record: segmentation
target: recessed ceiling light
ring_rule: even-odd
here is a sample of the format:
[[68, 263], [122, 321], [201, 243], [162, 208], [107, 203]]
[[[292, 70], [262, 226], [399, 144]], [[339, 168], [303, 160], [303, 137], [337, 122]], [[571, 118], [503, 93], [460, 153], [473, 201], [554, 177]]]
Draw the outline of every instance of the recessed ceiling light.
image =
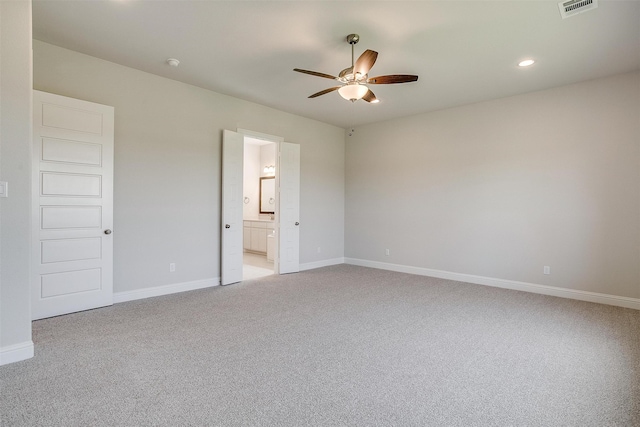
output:
[[181, 63], [180, 62], [178, 59], [172, 58], [168, 58], [166, 61], [166, 63], [173, 67], [179, 67], [177, 66]]
[[378, 99], [374, 99], [376, 100], [373, 100], [369, 103], [378, 103], [381, 101]]
[[521, 67], [526, 67], [532, 65], [535, 61], [531, 59], [521, 61], [518, 65]]

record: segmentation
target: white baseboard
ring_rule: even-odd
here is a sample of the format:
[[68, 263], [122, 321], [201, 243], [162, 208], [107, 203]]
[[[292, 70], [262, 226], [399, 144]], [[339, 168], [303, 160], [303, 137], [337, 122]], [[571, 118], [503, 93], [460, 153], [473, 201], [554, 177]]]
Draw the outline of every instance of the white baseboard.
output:
[[530, 283], [472, 275], [396, 264], [350, 258], [345, 258], [345, 263], [355, 265], [413, 274], [452, 280], [483, 285], [540, 294], [572, 299], [616, 306], [640, 310], [640, 299], [578, 290], [568, 289]]
[[21, 361], [34, 357], [34, 346], [33, 341], [28, 341], [22, 343], [6, 346], [0, 348], [0, 366], [3, 365]]
[[299, 265], [299, 270], [302, 271], [314, 269], [329, 266], [343, 264], [345, 263], [345, 259], [342, 257], [338, 258], [330, 259], [306, 263]]
[[[220, 278], [212, 278], [201, 280], [139, 289], [131, 291], [117, 292], [113, 293], [113, 302], [118, 303], [177, 293], [221, 285], [220, 284]], [[328, 266], [342, 264], [344, 263], [344, 258], [336, 258], [325, 260], [301, 264], [299, 267], [300, 271], [308, 270]]]
[[118, 303], [153, 297], [188, 291], [210, 287], [217, 286], [220, 284], [220, 278], [212, 278], [210, 279], [206, 279], [188, 282], [139, 289], [131, 291], [115, 292], [113, 296], [113, 302]]

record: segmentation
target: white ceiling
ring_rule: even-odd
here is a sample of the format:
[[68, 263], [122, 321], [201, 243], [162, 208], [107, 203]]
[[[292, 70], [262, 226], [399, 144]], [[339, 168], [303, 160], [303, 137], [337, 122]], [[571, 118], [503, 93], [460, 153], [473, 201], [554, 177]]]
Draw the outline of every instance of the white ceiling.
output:
[[[597, 9], [562, 20], [556, 1], [288, 1], [156, 1], [108, 0], [79, 1], [33, 0], [33, 32], [36, 39], [120, 64], [345, 128], [390, 119], [543, 89], [610, 75], [640, 70], [640, 1], [600, 1]], [[379, 52], [378, 60], [369, 75], [418, 74], [419, 82], [396, 85], [371, 85], [381, 103], [372, 105], [360, 100], [352, 105], [335, 92], [313, 99], [306, 98], [310, 94], [335, 85], [331, 80], [292, 72], [296, 67], [334, 75], [351, 64], [351, 52], [345, 38], [348, 33], [358, 33], [362, 38], [356, 46], [356, 57], [367, 48]], [[533, 58], [537, 62], [526, 70], [516, 66], [523, 58]], [[164, 61], [171, 56], [181, 61], [179, 68], [171, 67]]]

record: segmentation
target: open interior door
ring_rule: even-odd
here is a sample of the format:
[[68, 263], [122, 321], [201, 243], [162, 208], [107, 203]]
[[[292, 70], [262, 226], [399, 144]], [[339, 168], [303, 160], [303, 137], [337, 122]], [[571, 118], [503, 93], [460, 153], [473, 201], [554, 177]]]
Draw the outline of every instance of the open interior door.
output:
[[242, 281], [243, 277], [243, 205], [242, 201], [243, 189], [243, 161], [244, 139], [241, 134], [224, 129], [223, 133], [222, 156], [222, 203], [221, 256], [221, 285], [226, 285]]
[[279, 274], [299, 272], [299, 243], [300, 221], [299, 215], [300, 191], [300, 145], [281, 141], [279, 155], [279, 181], [276, 185], [279, 189], [279, 223], [280, 227], [279, 238]]

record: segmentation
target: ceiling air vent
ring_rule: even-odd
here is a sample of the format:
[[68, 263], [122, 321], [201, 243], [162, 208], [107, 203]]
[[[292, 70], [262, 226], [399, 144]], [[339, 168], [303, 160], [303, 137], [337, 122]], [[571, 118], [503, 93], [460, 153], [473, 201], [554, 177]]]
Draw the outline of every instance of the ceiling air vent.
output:
[[567, 1], [558, 3], [558, 7], [559, 7], [562, 18], [563, 19], [594, 9], [598, 7], [598, 0], [571, 0]]

